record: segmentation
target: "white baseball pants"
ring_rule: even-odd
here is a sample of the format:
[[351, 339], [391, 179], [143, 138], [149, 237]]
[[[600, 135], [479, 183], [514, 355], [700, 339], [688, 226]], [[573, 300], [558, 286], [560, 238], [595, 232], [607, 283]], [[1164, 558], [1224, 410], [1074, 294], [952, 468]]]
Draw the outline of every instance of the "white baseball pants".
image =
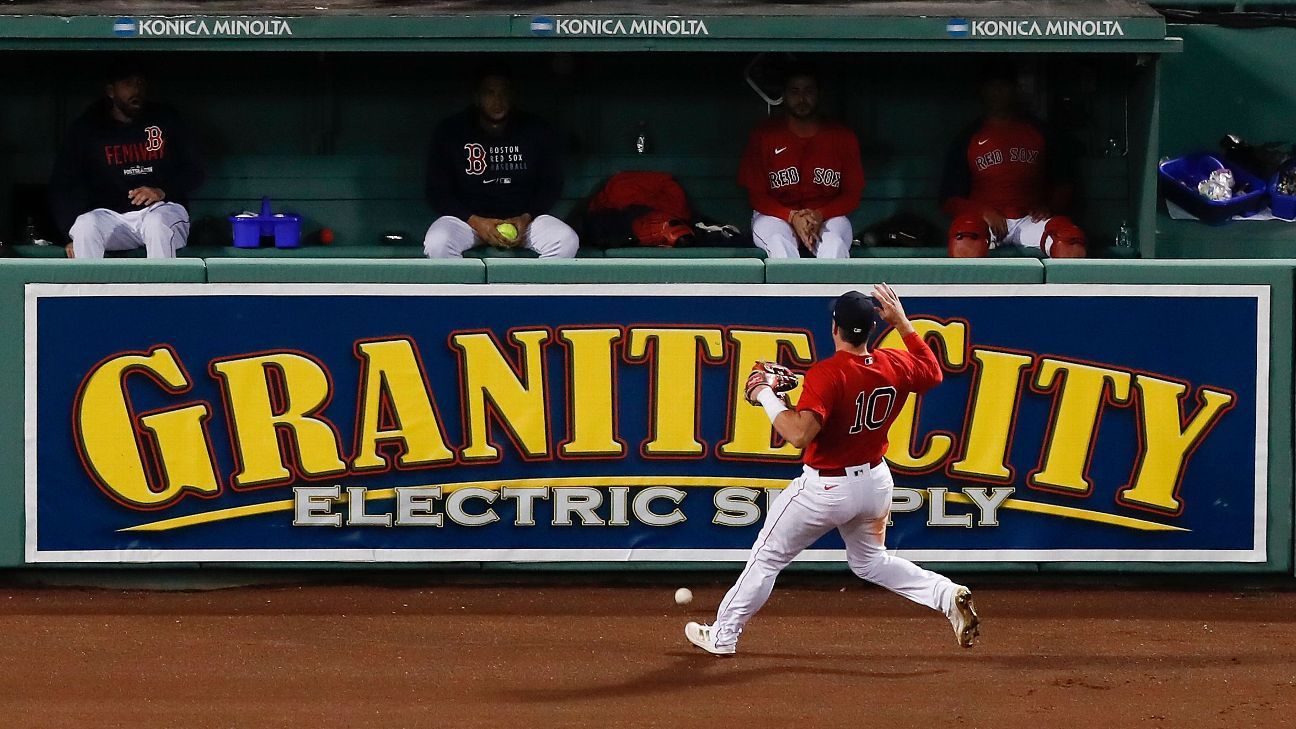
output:
[[[778, 218], [753, 212], [752, 224], [753, 238], [756, 245], [765, 251], [768, 258], [799, 258], [799, 244], [791, 224]], [[815, 251], [816, 258], [849, 258], [853, 235], [853, 229], [849, 220], [842, 215], [824, 221], [821, 232], [821, 237]]]
[[[549, 215], [540, 215], [533, 220], [524, 233], [524, 247], [534, 251], [542, 258], [572, 258], [576, 255], [579, 244], [578, 237], [574, 230], [560, 219]], [[465, 221], [453, 216], [439, 217], [429, 228], [424, 239], [424, 251], [428, 258], [461, 258], [467, 250], [483, 243]]]
[[1003, 239], [997, 240], [992, 237], [992, 247], [1000, 245], [1017, 245], [1035, 248], [1043, 248], [1044, 230], [1050, 219], [1035, 221], [1029, 216], [1007, 220], [1007, 232]]
[[892, 502], [893, 480], [887, 464], [881, 463], [875, 467], [866, 465], [847, 469], [846, 477], [820, 477], [816, 471], [806, 466], [801, 476], [790, 483], [771, 505], [743, 572], [720, 604], [714, 626], [717, 645], [734, 645], [747, 623], [769, 598], [777, 576], [798, 554], [835, 527], [845, 541], [847, 562], [855, 575], [950, 617], [954, 593], [958, 586], [949, 579], [885, 552], [885, 530]]
[[145, 247], [149, 258], [175, 258], [178, 250], [186, 245], [190, 229], [189, 214], [183, 206], [176, 203], [163, 201], [139, 210], [122, 213], [103, 208], [92, 210], [77, 217], [70, 231], [74, 257], [78, 259], [102, 259], [107, 251], [122, 251]]

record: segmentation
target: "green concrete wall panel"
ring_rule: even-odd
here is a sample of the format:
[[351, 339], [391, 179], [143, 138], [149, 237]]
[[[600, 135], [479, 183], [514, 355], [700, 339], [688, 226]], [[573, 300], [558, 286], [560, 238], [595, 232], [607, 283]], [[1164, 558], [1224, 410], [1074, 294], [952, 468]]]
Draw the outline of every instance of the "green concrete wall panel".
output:
[[1040, 260], [1032, 258], [1015, 259], [918, 259], [861, 259], [820, 261], [816, 260], [771, 260], [766, 263], [766, 282], [771, 283], [840, 283], [864, 285], [884, 281], [893, 284], [931, 284], [1044, 283], [1044, 268]]
[[328, 261], [320, 260], [289, 260], [279, 261], [224, 259], [212, 259], [207, 262], [207, 281], [214, 283], [485, 283], [486, 273], [484, 262], [474, 259], [430, 261], [425, 259], [393, 261], [373, 260]]
[[565, 284], [588, 283], [763, 283], [765, 279], [765, 265], [761, 260], [735, 259], [713, 261], [699, 260], [553, 260], [486, 259], [487, 283], [544, 283]]

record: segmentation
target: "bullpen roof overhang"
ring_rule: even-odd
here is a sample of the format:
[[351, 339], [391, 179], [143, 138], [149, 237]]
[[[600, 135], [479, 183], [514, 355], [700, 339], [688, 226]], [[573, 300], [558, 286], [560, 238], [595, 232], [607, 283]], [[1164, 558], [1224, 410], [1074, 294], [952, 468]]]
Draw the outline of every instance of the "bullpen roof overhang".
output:
[[395, 0], [323, 0], [250, 3], [233, 0], [208, 0], [204, 2], [21, 0], [6, 2], [0, 20], [0, 49], [90, 50], [464, 51], [709, 51], [1158, 53], [1179, 51], [1182, 42], [1167, 37], [1164, 17], [1137, 0], [960, 0], [753, 3], [722, 0], [525, 2], [521, 0]]

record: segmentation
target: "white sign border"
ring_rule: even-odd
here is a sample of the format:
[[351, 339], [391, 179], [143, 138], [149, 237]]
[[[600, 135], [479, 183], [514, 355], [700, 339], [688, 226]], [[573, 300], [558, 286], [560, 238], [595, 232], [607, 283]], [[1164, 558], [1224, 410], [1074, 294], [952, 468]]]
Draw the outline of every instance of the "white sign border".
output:
[[[427, 296], [654, 296], [831, 297], [867, 284], [518, 284], [137, 283], [26, 284], [24, 294], [24, 549], [26, 562], [49, 564], [88, 563], [262, 562], [681, 562], [698, 563], [744, 561], [748, 550], [609, 549], [459, 550], [349, 549], [327, 550], [117, 550], [43, 551], [38, 549], [37, 484], [38, 301], [43, 298], [145, 296]], [[1122, 284], [966, 284], [910, 285], [898, 284], [893, 287], [901, 297], [1002, 297], [1047, 296], [1092, 298], [1122, 296], [1157, 297], [1251, 297], [1257, 300], [1257, 331], [1256, 434], [1256, 447], [1253, 544], [1251, 550], [895, 550], [896, 555], [919, 561], [983, 563], [1002, 562], [1160, 562], [1261, 563], [1268, 560], [1269, 342], [1271, 331], [1271, 293], [1268, 285]], [[797, 561], [816, 562], [844, 562], [844, 550], [806, 550]]]

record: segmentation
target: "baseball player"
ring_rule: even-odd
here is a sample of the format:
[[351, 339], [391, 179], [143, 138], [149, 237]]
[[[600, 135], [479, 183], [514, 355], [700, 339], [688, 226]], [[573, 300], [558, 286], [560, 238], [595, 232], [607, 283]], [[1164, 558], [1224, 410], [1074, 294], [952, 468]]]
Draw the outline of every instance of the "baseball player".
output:
[[786, 78], [783, 96], [786, 118], [773, 118], [752, 131], [740, 165], [739, 182], [746, 189], [753, 210], [752, 229], [754, 242], [771, 258], [798, 258], [802, 246], [819, 258], [848, 258], [853, 238], [852, 225], [846, 216], [858, 207], [865, 182], [856, 135], [843, 125], [823, 120], [819, 107], [820, 90], [817, 75], [806, 69], [794, 69]]
[[[833, 303], [831, 330], [836, 349], [832, 356], [813, 365], [805, 375], [802, 395], [794, 410], [788, 407], [783, 393], [796, 387], [796, 376], [774, 363], [757, 363], [746, 384], [746, 399], [765, 408], [778, 434], [804, 451], [804, 471], [773, 501], [742, 574], [721, 602], [714, 625], [686, 624], [685, 635], [691, 643], [714, 655], [733, 654], [745, 625], [768, 599], [778, 574], [802, 551], [835, 527], [845, 542], [848, 565], [857, 576], [945, 614], [960, 645], [971, 648], [979, 630], [970, 589], [885, 551], [885, 532], [892, 501], [893, 480], [883, 456], [887, 448], [887, 431], [910, 393], [923, 393], [943, 380], [935, 355], [909, 321], [898, 298], [888, 285], [875, 286], [873, 300], [855, 290], [842, 295]], [[878, 315], [901, 333], [907, 351], [888, 349], [869, 350], [867, 343]]]
[[1059, 214], [1069, 206], [1073, 190], [1069, 158], [1057, 144], [1049, 141], [1039, 126], [1020, 112], [1014, 77], [1010, 69], [996, 68], [987, 73], [980, 87], [985, 116], [966, 129], [948, 152], [940, 192], [943, 210], [953, 218], [949, 231], [949, 254], [954, 257], [985, 257], [993, 246], [1016, 245], [1039, 249], [1052, 258], [1085, 257], [1085, 235], [1069, 218]]
[[423, 247], [428, 258], [460, 258], [469, 248], [484, 244], [499, 248], [525, 247], [538, 253], [541, 258], [574, 258], [578, 247], [578, 235], [564, 221], [547, 214], [562, 193], [563, 175], [559, 143], [549, 127], [535, 117], [513, 110], [512, 84], [507, 74], [490, 70], [479, 77], [471, 107], [442, 121], [434, 132], [427, 165], [427, 197], [432, 208], [442, 215], [428, 228]]
[[56, 161], [50, 184], [51, 206], [59, 228], [72, 239], [66, 250], [70, 258], [102, 259], [106, 251], [121, 251], [145, 247], [148, 258], [173, 258], [186, 244], [191, 224], [186, 206], [187, 196], [201, 185], [204, 174], [188, 130], [173, 110], [147, 100], [147, 82], [141, 70], [128, 63], [113, 64], [105, 77], [104, 95], [70, 126]]

